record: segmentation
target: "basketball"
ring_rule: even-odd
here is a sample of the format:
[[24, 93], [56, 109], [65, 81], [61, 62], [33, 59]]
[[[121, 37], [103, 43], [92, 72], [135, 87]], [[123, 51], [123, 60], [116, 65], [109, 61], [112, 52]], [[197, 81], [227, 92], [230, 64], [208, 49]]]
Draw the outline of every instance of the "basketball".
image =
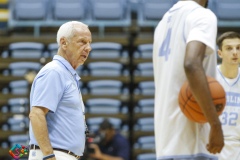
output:
[[[201, 123], [206, 123], [207, 121], [201, 109], [201, 108], [196, 101], [193, 95], [192, 94], [188, 81], [186, 81], [181, 88], [179, 93], [178, 100], [179, 105], [181, 110], [188, 119], [194, 122]], [[224, 90], [221, 84], [215, 79], [211, 77], [207, 76], [207, 79], [212, 98], [216, 108], [218, 114], [219, 116], [222, 112], [225, 106], [226, 102], [226, 95]]]

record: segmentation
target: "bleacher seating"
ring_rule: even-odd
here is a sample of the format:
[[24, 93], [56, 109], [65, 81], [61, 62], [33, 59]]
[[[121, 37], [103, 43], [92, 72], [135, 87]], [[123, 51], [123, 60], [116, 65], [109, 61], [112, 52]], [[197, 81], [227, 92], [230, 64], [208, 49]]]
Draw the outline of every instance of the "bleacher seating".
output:
[[119, 114], [124, 113], [126, 113], [128, 108], [125, 106], [123, 106], [122, 102], [120, 100], [107, 98], [95, 98], [93, 99], [88, 99], [85, 104], [86, 104], [87, 112], [90, 114], [109, 114], [115, 117]]
[[154, 99], [152, 98], [148, 99], [143, 99], [139, 100], [137, 104], [134, 108], [134, 113], [137, 113], [135, 114], [140, 113], [145, 114], [149, 114], [149, 113], [153, 115], [154, 111]]
[[151, 59], [152, 58], [153, 44], [140, 44], [139, 46], [138, 44], [136, 51], [135, 50], [133, 57], [134, 55], [134, 59], [135, 58]]
[[168, 9], [169, 9], [174, 5], [175, 1], [176, 0], [141, 0], [139, 5], [137, 17], [137, 22], [138, 26], [142, 27], [145, 26], [155, 27]]
[[124, 76], [129, 76], [129, 70], [126, 69], [122, 63], [116, 62], [100, 61], [98, 62], [91, 62], [87, 64], [87, 68], [88, 72], [87, 74], [93, 76], [104, 76], [108, 77]]
[[155, 148], [155, 140], [154, 136], [141, 136], [143, 137], [139, 137], [137, 141], [134, 145], [134, 148], [145, 149], [150, 149], [154, 150]]
[[37, 62], [13, 62], [9, 64], [8, 68], [6, 68], [3, 72], [3, 74], [7, 76], [7, 75], [18, 76], [24, 76], [26, 74], [30, 71], [34, 71], [38, 72], [41, 68], [41, 64]]
[[[51, 8], [52, 7], [50, 12], [52, 12], [53, 20], [72, 20], [74, 19], [79, 20], [86, 19], [86, 13], [88, 12], [85, 0], [67, 0], [69, 1], [61, 0], [53, 0], [52, 4]], [[51, 3], [50, 0], [49, 2]]]
[[[91, 26], [99, 28], [99, 35], [104, 36], [105, 32], [104, 31], [106, 27], [123, 27], [130, 28], [134, 23], [130, 14], [137, 11], [137, 27], [155, 27], [166, 11], [175, 4], [178, 0], [137, 0], [133, 2], [129, 0], [71, 0], [66, 3], [64, 0], [10, 0], [9, 6], [10, 14], [8, 22], [8, 28], [21, 27], [34, 27], [34, 36], [40, 36], [41, 27], [58, 27], [63, 23], [70, 20], [80, 20]], [[218, 24], [219, 27], [231, 27], [235, 28], [240, 26], [238, 11], [240, 7], [238, 0], [231, 0], [226, 2], [225, 0], [209, 0], [209, 8], [214, 11], [217, 16], [219, 21]], [[33, 6], [35, 7], [28, 7]]]
[[118, 58], [127, 57], [128, 55], [123, 53], [127, 53], [125, 52], [123, 52], [123, 47], [120, 43], [112, 42], [93, 42], [91, 45], [91, 47], [92, 49], [90, 54], [89, 55], [90, 58], [98, 58], [99, 60], [102, 59], [109, 59]]
[[209, 6], [208, 8], [212, 10], [216, 15], [218, 19], [218, 27], [221, 28], [236, 28], [240, 27], [240, 17], [239, 13], [240, 7], [240, 1], [238, 0], [227, 0], [229, 1], [221, 0], [209, 0]]
[[136, 158], [136, 160], [156, 160], [156, 154], [154, 153], [141, 153], [143, 154], [139, 154]]
[[28, 81], [26, 80], [17, 80], [9, 82], [9, 85], [4, 88], [3, 87], [2, 93], [5, 94], [10, 94], [8, 93], [12, 94], [23, 95], [27, 95], [29, 91], [28, 89], [29, 85]]
[[46, 51], [50, 57], [52, 57], [57, 54], [58, 48], [59, 47], [57, 43], [51, 43], [47, 45], [47, 51]]
[[11, 147], [15, 145], [15, 144], [19, 144], [25, 146], [27, 146], [28, 145], [29, 137], [27, 134], [21, 134], [19, 135], [13, 135], [9, 136], [8, 141], [9, 139], [10, 145]]
[[[11, 75], [12, 73], [9, 68], [9, 64], [16, 62], [37, 62], [40, 67], [50, 61], [57, 52], [59, 46], [55, 42], [55, 37], [50, 39], [42, 37], [38, 39], [37, 37], [42, 35], [41, 27], [58, 27], [63, 23], [70, 20], [79, 20], [89, 25], [89, 27], [99, 27], [99, 35], [93, 37], [92, 50], [85, 64], [77, 69], [81, 77], [80, 85], [83, 98], [86, 108], [86, 118], [91, 130], [97, 130], [99, 123], [103, 118], [107, 117], [118, 118], [113, 124], [121, 131], [131, 136], [132, 145], [143, 137], [154, 135], [153, 129], [154, 93], [152, 62], [153, 39], [152, 34], [153, 32], [152, 27], [155, 27], [166, 10], [178, 1], [176, 0], [68, 0], [67, 2], [64, 0], [9, 0], [9, 14], [8, 29], [11, 30], [15, 28], [34, 27], [34, 38], [26, 42], [21, 38], [1, 40], [0, 53], [1, 60], [0, 67], [0, 88], [1, 92], [0, 107], [1, 112], [0, 131], [0, 159], [5, 156], [6, 160], [10, 160], [8, 153], [10, 141], [13, 143], [21, 143], [16, 141], [9, 135], [26, 135], [28, 128], [28, 123], [26, 115], [29, 111], [28, 96], [20, 94], [11, 94], [10, 83], [14, 80], [25, 80], [22, 74], [18, 76]], [[239, 31], [240, 21], [239, 6], [240, 0], [209, 0], [209, 7], [217, 16], [219, 29], [230, 28]], [[153, 149], [141, 149], [133, 148], [132, 153], [135, 160], [149, 160], [156, 159]], [[116, 36], [109, 32], [104, 32], [106, 27], [122, 27], [129, 30], [126, 40], [118, 39], [117, 36], [121, 36], [123, 32], [117, 32]], [[115, 83], [117, 87], [113, 91], [107, 89], [104, 85], [93, 92], [95, 82], [105, 81], [105, 84]], [[150, 36], [146, 37], [142, 36], [141, 28], [148, 28], [152, 28], [147, 31]], [[35, 7], [33, 14], [27, 14], [28, 11], [32, 13], [30, 5]], [[101, 99], [103, 103], [92, 102], [95, 99]], [[117, 107], [112, 104], [107, 99], [113, 100]], [[130, 10], [129, 3], [136, 6], [130, 6], [136, 10]], [[110, 36], [106, 39], [100, 39], [106, 35]], [[112, 106], [111, 110], [105, 109]], [[28, 140], [23, 138], [23, 143]], [[21, 72], [15, 71], [18, 75]]]
[[140, 76], [153, 77], [153, 66], [152, 62], [141, 62], [143, 63], [138, 63], [135, 70], [134, 71], [134, 76]]
[[[105, 119], [102, 117], [95, 117], [91, 118], [88, 118], [87, 120], [87, 124], [89, 128], [89, 130], [92, 132], [96, 132], [99, 128], [99, 124]], [[121, 119], [112, 117], [108, 117], [109, 121], [112, 123], [114, 128], [117, 129], [121, 129], [121, 127], [123, 123], [123, 121]]]
[[154, 86], [154, 82], [152, 81], [141, 81], [143, 82], [139, 82], [138, 86], [136, 89], [135, 87], [134, 94], [149, 95], [154, 95], [155, 90]]
[[18, 42], [14, 43], [11, 43], [9, 46], [9, 48], [8, 55], [2, 57], [6, 58], [8, 57], [17, 58], [25, 58], [23, 59], [32, 58], [41, 58], [43, 56], [44, 46], [42, 43], [32, 42]]
[[142, 118], [139, 118], [135, 124], [134, 127], [134, 131], [154, 131], [154, 121], [153, 117], [146, 117]]
[[21, 131], [25, 131], [28, 127], [28, 123], [29, 123], [28, 117], [27, 117], [23, 115], [19, 114], [20, 115], [15, 115], [12, 117], [8, 118], [6, 123], [4, 124], [3, 124], [1, 129], [7, 131], [7, 130], [19, 132]]
[[89, 81], [87, 85], [88, 91], [90, 94], [97, 95], [114, 95], [129, 94], [129, 90], [128, 90], [127, 86], [124, 85], [124, 83], [118, 80], [109, 80], [105, 79], [107, 80], [97, 80]]
[[[59, 26], [65, 22], [71, 20], [80, 20], [85, 23], [91, 26], [99, 27], [99, 35], [104, 36], [104, 31], [105, 27], [129, 27], [131, 24], [131, 11], [127, 4], [127, 0], [116, 0], [112, 1], [104, 0], [90, 1], [86, 0], [71, 0], [67, 1], [61, 0], [11, 0], [9, 5], [10, 13], [8, 24], [8, 28], [21, 27], [34, 27], [34, 36], [38, 37], [40, 35], [40, 31], [41, 27], [55, 27]], [[33, 6], [35, 7], [28, 7]]]
[[21, 1], [15, 0], [10, 0], [9, 7], [10, 12], [9, 16], [8, 25], [9, 28], [18, 27], [34, 27], [35, 31], [34, 32], [35, 35], [39, 35], [40, 31], [40, 27], [47, 19], [47, 13], [48, 11], [47, 6], [47, 1], [43, 0], [19, 0]]
[[20, 114], [24, 114], [28, 113], [29, 109], [29, 99], [27, 98], [10, 98], [8, 101], [8, 103], [6, 105], [2, 106], [1, 112], [4, 113], [9, 113]]

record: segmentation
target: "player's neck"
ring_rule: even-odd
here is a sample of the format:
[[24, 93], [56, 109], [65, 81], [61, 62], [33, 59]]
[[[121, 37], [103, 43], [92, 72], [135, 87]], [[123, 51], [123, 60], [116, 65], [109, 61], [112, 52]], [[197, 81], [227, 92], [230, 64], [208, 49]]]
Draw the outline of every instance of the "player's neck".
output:
[[238, 74], [238, 65], [225, 65], [221, 64], [220, 66], [220, 70], [222, 73], [224, 77], [231, 79], [236, 78]]

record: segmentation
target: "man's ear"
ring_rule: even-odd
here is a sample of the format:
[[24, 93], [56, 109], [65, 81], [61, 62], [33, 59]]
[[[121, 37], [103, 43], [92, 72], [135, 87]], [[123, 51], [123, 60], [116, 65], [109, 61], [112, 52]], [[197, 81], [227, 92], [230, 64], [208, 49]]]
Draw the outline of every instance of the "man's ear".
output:
[[222, 51], [218, 49], [217, 52], [218, 55], [221, 59], [222, 57]]
[[66, 50], [67, 46], [68, 43], [66, 38], [64, 37], [63, 36], [60, 40], [60, 47], [64, 50]]

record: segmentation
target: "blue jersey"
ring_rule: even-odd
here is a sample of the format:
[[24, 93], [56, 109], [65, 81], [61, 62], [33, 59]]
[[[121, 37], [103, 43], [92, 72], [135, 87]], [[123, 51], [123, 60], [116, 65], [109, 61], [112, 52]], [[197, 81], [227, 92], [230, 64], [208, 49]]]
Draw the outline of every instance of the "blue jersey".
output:
[[225, 107], [223, 112], [220, 117], [221, 122], [224, 136], [224, 142], [225, 144], [223, 149], [219, 155], [219, 160], [230, 160], [228, 159], [235, 160], [239, 160], [240, 158], [240, 77], [239, 72], [237, 77], [233, 79], [230, 79], [223, 76], [220, 70], [220, 66], [217, 66], [217, 79], [223, 87], [226, 93], [226, 97], [227, 99]]

